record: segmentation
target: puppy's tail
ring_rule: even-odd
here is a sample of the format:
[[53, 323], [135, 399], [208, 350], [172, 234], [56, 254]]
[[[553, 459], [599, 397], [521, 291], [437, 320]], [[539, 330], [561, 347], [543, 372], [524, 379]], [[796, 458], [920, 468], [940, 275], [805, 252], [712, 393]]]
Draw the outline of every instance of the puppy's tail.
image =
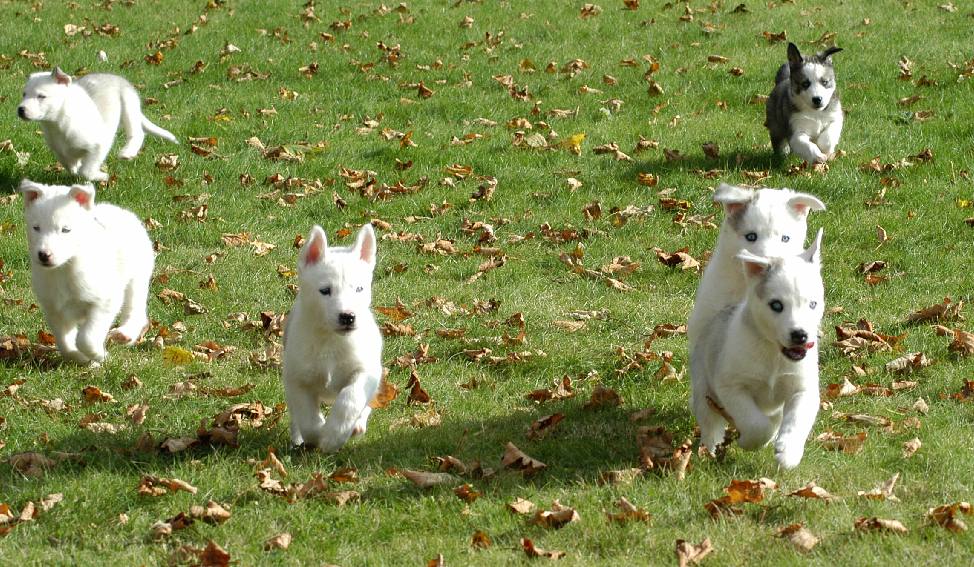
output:
[[141, 120], [141, 124], [144, 131], [172, 142], [178, 144], [178, 140], [175, 135], [168, 131], [151, 122], [148, 118], [143, 115]]

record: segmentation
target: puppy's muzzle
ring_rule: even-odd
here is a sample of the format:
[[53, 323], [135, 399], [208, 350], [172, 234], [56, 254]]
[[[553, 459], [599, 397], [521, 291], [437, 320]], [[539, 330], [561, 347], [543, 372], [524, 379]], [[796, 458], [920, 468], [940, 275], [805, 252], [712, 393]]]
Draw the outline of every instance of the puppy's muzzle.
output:
[[821, 108], [822, 106], [823, 101], [822, 97], [814, 97], [810, 100], [815, 108]]
[[347, 332], [351, 331], [355, 329], [356, 317], [354, 313], [347, 312], [343, 312], [338, 315], [339, 331], [342, 332]]
[[38, 251], [38, 259], [42, 266], [49, 267], [53, 265], [52, 261], [52, 257], [50, 253], [42, 251]]

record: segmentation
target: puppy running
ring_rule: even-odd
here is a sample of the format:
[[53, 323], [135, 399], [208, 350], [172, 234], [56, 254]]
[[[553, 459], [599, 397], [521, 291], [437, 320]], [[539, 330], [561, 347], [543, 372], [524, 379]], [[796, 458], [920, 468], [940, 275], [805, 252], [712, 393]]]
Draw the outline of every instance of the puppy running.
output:
[[799, 464], [819, 407], [818, 360], [817, 336], [825, 304], [820, 262], [821, 228], [812, 246], [798, 256], [762, 257], [744, 251], [738, 254], [748, 281], [746, 295], [743, 301], [724, 310], [702, 331], [697, 348], [691, 356], [692, 388], [692, 409], [701, 429], [701, 443], [711, 454], [724, 439], [728, 416], [740, 434], [739, 445], [746, 450], [758, 449], [774, 439], [775, 457], [781, 467], [789, 469]]
[[761, 256], [784, 256], [798, 254], [803, 248], [807, 231], [808, 212], [825, 210], [825, 205], [814, 196], [785, 189], [749, 189], [722, 183], [715, 191], [713, 199], [724, 207], [724, 218], [713, 254], [702, 276], [688, 325], [689, 352], [694, 351], [699, 334], [715, 315], [729, 305], [740, 302], [745, 295], [746, 279], [735, 256], [744, 249]]
[[[299, 255], [298, 270], [300, 289], [286, 323], [282, 374], [287, 404], [291, 415], [291, 438], [294, 445], [310, 444], [326, 452], [337, 452], [352, 435], [365, 433], [371, 410], [368, 404], [375, 397], [382, 375], [382, 336], [370, 309], [372, 276], [376, 263], [376, 239], [371, 224], [365, 224], [351, 247], [328, 247], [326, 236], [321, 227], [314, 225]], [[322, 403], [332, 404], [327, 419], [323, 418], [320, 409]]]
[[789, 43], [787, 52], [788, 62], [780, 67], [775, 80], [776, 85], [766, 102], [766, 126], [769, 132], [773, 150], [780, 155], [786, 155], [790, 150], [808, 163], [824, 163], [833, 156], [841, 135], [844, 118], [835, 82], [835, 74], [831, 56], [843, 49], [832, 47], [811, 57], [805, 58], [793, 43]]
[[[152, 244], [142, 223], [133, 213], [110, 204], [95, 204], [95, 190], [91, 185], [66, 187], [44, 185], [24, 179], [19, 188], [25, 200], [25, 217], [31, 261], [32, 287], [56, 340], [57, 347], [64, 358], [75, 362], [98, 364], [106, 359], [105, 341], [111, 330], [113, 340], [132, 345], [139, 340], [149, 325], [146, 308], [149, 285], [154, 264]], [[121, 319], [120, 326], [111, 329], [116, 316]]]
[[94, 181], [107, 180], [109, 176], [100, 169], [113, 144], [120, 120], [126, 132], [127, 141], [119, 153], [121, 159], [134, 159], [143, 145], [145, 131], [178, 144], [175, 135], [149, 121], [142, 113], [139, 96], [135, 88], [124, 78], [110, 74], [90, 74], [76, 80], [56, 67], [52, 72], [33, 73], [25, 86], [23, 99], [17, 110], [20, 119], [39, 122], [46, 142], [58, 160], [70, 173]]

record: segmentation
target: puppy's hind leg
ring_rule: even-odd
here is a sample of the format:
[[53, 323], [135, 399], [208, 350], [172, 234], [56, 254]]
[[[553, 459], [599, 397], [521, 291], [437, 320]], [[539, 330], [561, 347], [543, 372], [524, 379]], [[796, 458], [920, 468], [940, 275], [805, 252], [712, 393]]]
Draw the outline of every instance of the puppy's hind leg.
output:
[[119, 152], [119, 158], [128, 160], [136, 157], [143, 145], [145, 136], [142, 124], [143, 115], [141, 109], [141, 104], [137, 92], [131, 89], [124, 89], [121, 94], [121, 122], [126, 134], [126, 142]]
[[111, 331], [111, 338], [124, 344], [133, 345], [140, 339], [149, 324], [147, 313], [147, 302], [149, 285], [151, 277], [151, 264], [147, 273], [135, 275], [126, 286], [124, 300], [120, 316], [121, 324]]

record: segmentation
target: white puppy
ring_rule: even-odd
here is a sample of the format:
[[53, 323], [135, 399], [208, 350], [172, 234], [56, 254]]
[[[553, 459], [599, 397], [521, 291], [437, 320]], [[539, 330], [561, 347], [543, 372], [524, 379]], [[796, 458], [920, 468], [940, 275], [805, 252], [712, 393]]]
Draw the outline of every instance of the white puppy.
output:
[[64, 358], [81, 363], [99, 363], [106, 358], [105, 341], [117, 316], [121, 319], [120, 325], [111, 331], [114, 339], [130, 345], [138, 342], [148, 325], [146, 307], [148, 290], [154, 263], [152, 244], [143, 225], [133, 213], [110, 204], [94, 203], [95, 191], [91, 185], [66, 187], [40, 184], [24, 179], [19, 188], [25, 200], [25, 217], [31, 262], [32, 287], [56, 340], [58, 348]]
[[118, 154], [121, 159], [132, 159], [137, 155], [143, 144], [145, 131], [178, 144], [174, 135], [149, 121], [143, 114], [138, 93], [132, 85], [122, 77], [110, 74], [90, 74], [76, 80], [56, 67], [52, 72], [33, 73], [25, 86], [23, 99], [17, 111], [21, 119], [39, 122], [46, 142], [61, 164], [71, 173], [95, 181], [107, 180], [109, 176], [100, 169], [114, 141], [120, 120], [125, 129], [128, 140]]
[[[376, 238], [371, 225], [365, 224], [351, 247], [328, 247], [325, 233], [319, 225], [313, 227], [299, 255], [298, 270], [300, 289], [286, 323], [282, 372], [287, 404], [291, 414], [291, 440], [296, 445], [307, 443], [327, 452], [337, 452], [352, 435], [364, 433], [371, 410], [368, 404], [375, 397], [382, 375], [382, 336], [370, 308], [372, 279], [376, 261]], [[326, 420], [320, 412], [322, 402], [332, 406]]]
[[783, 256], [797, 254], [803, 249], [807, 231], [808, 212], [825, 210], [825, 205], [814, 196], [785, 189], [748, 189], [722, 183], [715, 191], [713, 199], [724, 207], [724, 218], [716, 246], [699, 284], [693, 309], [688, 324], [689, 347], [692, 354], [700, 329], [729, 304], [743, 300], [746, 284], [745, 278], [736, 255], [744, 249], [760, 256]]
[[737, 255], [747, 275], [747, 291], [744, 300], [720, 312], [701, 333], [697, 347], [691, 357], [692, 387], [692, 409], [701, 429], [701, 443], [711, 454], [724, 439], [728, 416], [740, 434], [739, 443], [746, 450], [758, 449], [774, 439], [775, 457], [783, 468], [793, 468], [799, 464], [819, 407], [819, 392], [817, 336], [825, 305], [820, 260], [821, 228], [812, 246], [798, 256], [760, 257], [745, 251]]

